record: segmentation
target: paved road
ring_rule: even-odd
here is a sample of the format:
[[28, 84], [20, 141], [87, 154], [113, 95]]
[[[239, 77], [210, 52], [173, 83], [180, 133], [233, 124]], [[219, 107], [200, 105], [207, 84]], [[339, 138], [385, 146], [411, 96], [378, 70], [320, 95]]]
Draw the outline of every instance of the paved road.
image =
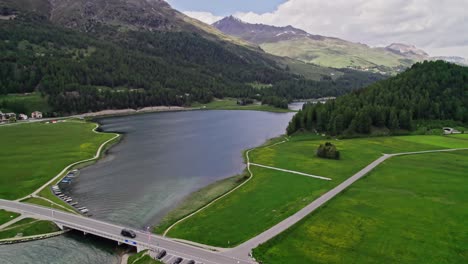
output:
[[124, 227], [85, 217], [59, 211], [49, 209], [49, 208], [12, 201], [0, 200], [0, 207], [7, 210], [37, 216], [42, 219], [48, 219], [60, 225], [110, 239], [127, 244], [139, 246], [143, 248], [151, 248], [152, 250], [165, 249], [169, 255], [177, 256], [186, 259], [192, 259], [198, 262], [208, 264], [250, 264], [254, 263], [247, 256], [241, 259], [237, 259], [221, 253], [206, 250], [181, 243], [169, 239], [154, 235], [150, 235], [143, 231], [134, 230], [138, 236], [134, 239], [129, 239], [121, 236], [120, 233]]

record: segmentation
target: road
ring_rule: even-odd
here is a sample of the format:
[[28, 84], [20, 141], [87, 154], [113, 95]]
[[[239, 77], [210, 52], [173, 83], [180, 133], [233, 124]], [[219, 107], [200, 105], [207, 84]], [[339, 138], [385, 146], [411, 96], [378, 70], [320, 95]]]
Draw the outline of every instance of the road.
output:
[[237, 259], [223, 253], [214, 252], [174, 241], [170, 239], [155, 235], [151, 235], [144, 231], [135, 230], [137, 237], [134, 239], [129, 239], [121, 236], [120, 233], [125, 227], [105, 222], [90, 218], [50, 209], [45, 207], [27, 204], [14, 201], [0, 200], [0, 208], [10, 211], [36, 216], [41, 219], [50, 220], [60, 225], [84, 232], [127, 244], [134, 245], [144, 248], [149, 248], [155, 251], [162, 249], [166, 250], [169, 255], [177, 256], [185, 259], [198, 261], [198, 263], [213, 264], [250, 264], [254, 263], [247, 257]]

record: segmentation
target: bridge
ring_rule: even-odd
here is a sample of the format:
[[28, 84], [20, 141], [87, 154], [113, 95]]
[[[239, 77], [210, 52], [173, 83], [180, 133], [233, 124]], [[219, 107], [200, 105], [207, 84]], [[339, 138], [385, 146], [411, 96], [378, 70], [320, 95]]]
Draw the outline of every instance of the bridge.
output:
[[136, 247], [137, 251], [148, 250], [155, 252], [166, 250], [167, 254], [189, 260], [193, 260], [198, 263], [211, 264], [251, 264], [256, 263], [246, 255], [241, 258], [230, 256], [228, 251], [224, 252], [216, 252], [193, 246], [179, 242], [143, 231], [134, 230], [137, 236], [133, 239], [124, 237], [119, 233], [126, 227], [94, 219], [60, 211], [40, 206], [12, 201], [0, 200], [0, 208], [10, 211], [25, 214], [40, 219], [51, 221], [55, 223], [62, 229], [69, 229], [81, 231], [85, 234], [89, 234], [115, 241], [120, 244], [125, 244]]

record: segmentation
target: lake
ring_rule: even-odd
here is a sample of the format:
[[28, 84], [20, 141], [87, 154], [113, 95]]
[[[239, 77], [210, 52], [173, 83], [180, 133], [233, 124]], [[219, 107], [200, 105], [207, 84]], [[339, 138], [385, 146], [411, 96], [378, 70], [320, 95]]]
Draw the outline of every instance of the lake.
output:
[[[242, 156], [242, 151], [262, 144], [268, 139], [283, 134], [293, 113], [273, 113], [253, 111], [189, 111], [185, 112], [168, 112], [99, 119], [104, 131], [108, 131], [124, 133], [123, 140], [109, 151], [105, 158], [93, 165], [81, 170], [79, 176], [64, 191], [83, 206], [87, 207], [96, 218], [136, 228], [142, 228], [157, 224], [166, 213], [177, 205], [181, 200], [192, 192], [219, 180], [241, 173], [245, 167]], [[0, 257], [6, 263], [116, 263], [116, 256], [109, 250], [112, 246], [97, 242], [82, 243], [80, 236], [63, 236], [46, 240], [8, 246], [0, 246]], [[60, 255], [60, 251], [66, 253], [66, 257]]]

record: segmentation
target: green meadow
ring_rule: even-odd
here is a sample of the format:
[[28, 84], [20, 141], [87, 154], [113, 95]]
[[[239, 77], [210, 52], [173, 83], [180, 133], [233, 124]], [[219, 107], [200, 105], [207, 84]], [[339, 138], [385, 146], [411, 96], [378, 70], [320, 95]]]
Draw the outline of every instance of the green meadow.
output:
[[0, 231], [0, 239], [4, 239], [16, 237], [24, 237], [44, 234], [56, 232], [60, 230], [54, 223], [47, 221], [31, 219], [32, 218], [25, 218], [10, 226]]
[[298, 263], [432, 263], [436, 264], [468, 263], [468, 226], [466, 221], [468, 217], [468, 174], [468, 151], [450, 152], [394, 157], [383, 164], [318, 210], [288, 230], [254, 250], [255, 259], [267, 264]]
[[18, 214], [13, 212], [5, 211], [7, 210], [0, 209], [0, 225], [1, 225], [10, 221], [14, 219], [20, 215]]
[[72, 163], [93, 157], [101, 144], [114, 136], [109, 134], [96, 133], [92, 131], [96, 124], [73, 121], [67, 121], [54, 124], [35, 123], [5, 126], [0, 126], [0, 138], [2, 138], [2, 150], [0, 153], [0, 163], [2, 167], [0, 178], [0, 198], [13, 200], [26, 196], [40, 187], [55, 176], [67, 166]]
[[237, 99], [231, 98], [227, 98], [223, 99], [216, 99], [210, 103], [204, 104], [198, 104], [198, 103], [193, 105], [194, 109], [199, 107], [206, 110], [246, 110], [256, 111], [279, 112], [292, 112], [291, 110], [274, 107], [269, 105], [253, 104], [243, 106], [237, 104]]
[[468, 141], [457, 138], [438, 136], [420, 136], [386, 137], [343, 140], [334, 140], [333, 142], [341, 152], [341, 160], [328, 160], [315, 157], [315, 151], [320, 143], [327, 141], [310, 135], [293, 136], [289, 142], [271, 147], [259, 148], [250, 153], [251, 162], [279, 168], [298, 171], [310, 174], [332, 178], [332, 181], [325, 181], [304, 176], [251, 166], [254, 176], [249, 182], [231, 194], [190, 218], [178, 224], [169, 232], [168, 236], [220, 247], [233, 247], [259, 234], [283, 220], [345, 180], [385, 153], [394, 153], [468, 147]]

